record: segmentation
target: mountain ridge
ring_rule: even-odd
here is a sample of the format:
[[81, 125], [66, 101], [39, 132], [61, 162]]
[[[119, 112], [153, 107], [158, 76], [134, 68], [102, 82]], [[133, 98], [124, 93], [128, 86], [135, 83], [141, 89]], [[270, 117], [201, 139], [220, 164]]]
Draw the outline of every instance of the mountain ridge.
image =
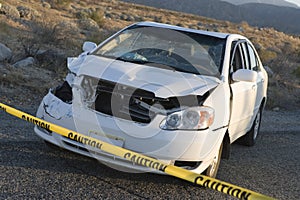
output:
[[241, 5], [251, 3], [259, 3], [272, 5], [279, 6], [287, 7], [298, 8], [300, 9], [300, 8], [297, 4], [283, 0], [262, 0], [264, 1], [258, 0], [242, 0], [244, 1], [238, 0], [220, 0], [223, 1], [236, 5]]
[[220, 20], [229, 21], [236, 23], [239, 23], [245, 21], [251, 26], [266, 27], [273, 27], [278, 30], [286, 33], [300, 35], [300, 9], [288, 7], [283, 7], [266, 4], [248, 3], [249, 4], [235, 5], [224, 1], [216, 0], [184, 0], [186, 1], [176, 0], [163, 1], [153, 0], [123, 0], [121, 1], [145, 5], [153, 7], [160, 8], [182, 12], [189, 13], [212, 18]]

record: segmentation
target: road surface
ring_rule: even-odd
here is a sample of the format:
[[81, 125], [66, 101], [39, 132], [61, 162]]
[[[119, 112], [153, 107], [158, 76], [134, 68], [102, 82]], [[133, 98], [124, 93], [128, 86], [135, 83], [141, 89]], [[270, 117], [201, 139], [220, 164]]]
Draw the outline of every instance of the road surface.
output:
[[[33, 133], [33, 125], [0, 111], [0, 199], [235, 199], [219, 192], [197, 186], [183, 180], [168, 176], [145, 173], [127, 173], [114, 170], [99, 162], [61, 149], [52, 149]], [[234, 184], [280, 199], [300, 199], [300, 112], [281, 112], [266, 111], [264, 115], [262, 128], [260, 137], [255, 146], [250, 148], [235, 144], [232, 147], [230, 160], [222, 160], [218, 175], [218, 179]], [[31, 107], [23, 110], [34, 115], [35, 108]]]

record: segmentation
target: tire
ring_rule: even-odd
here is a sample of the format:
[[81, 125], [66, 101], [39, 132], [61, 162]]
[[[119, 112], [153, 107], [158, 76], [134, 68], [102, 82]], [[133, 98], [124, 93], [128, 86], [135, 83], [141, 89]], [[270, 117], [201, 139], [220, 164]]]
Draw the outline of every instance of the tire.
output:
[[239, 143], [243, 145], [251, 147], [252, 146], [254, 146], [256, 141], [259, 134], [260, 127], [261, 121], [262, 112], [262, 108], [260, 108], [255, 118], [251, 128], [246, 134], [239, 139], [240, 141]]
[[223, 147], [223, 142], [222, 142], [220, 147], [219, 150], [218, 154], [216, 155], [212, 163], [203, 173], [205, 175], [210, 177], [215, 178], [217, 174], [221, 160]]

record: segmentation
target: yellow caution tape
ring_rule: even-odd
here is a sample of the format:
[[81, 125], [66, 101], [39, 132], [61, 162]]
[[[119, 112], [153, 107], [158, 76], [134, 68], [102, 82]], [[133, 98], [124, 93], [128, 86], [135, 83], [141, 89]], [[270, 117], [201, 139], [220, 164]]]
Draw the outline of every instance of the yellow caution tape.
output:
[[21, 119], [25, 120], [46, 129], [57, 133], [61, 135], [80, 142], [91, 147], [100, 149], [100, 150], [128, 160], [134, 163], [142, 166], [159, 170], [165, 173], [202, 186], [236, 197], [240, 199], [262, 199], [260, 200], [275, 199], [264, 195], [241, 187], [225, 182], [206, 176], [197, 174], [182, 168], [166, 164], [160, 161], [150, 157], [113, 145], [79, 133], [48, 122], [13, 108], [4, 104], [0, 103], [0, 110], [2, 110]]

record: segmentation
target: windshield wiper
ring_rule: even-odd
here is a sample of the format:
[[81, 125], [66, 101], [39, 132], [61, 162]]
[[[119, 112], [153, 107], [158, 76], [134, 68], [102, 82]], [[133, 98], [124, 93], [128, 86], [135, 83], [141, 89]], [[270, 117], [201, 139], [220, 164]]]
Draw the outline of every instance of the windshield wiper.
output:
[[122, 57], [118, 57], [114, 59], [119, 60], [120, 60], [120, 61], [133, 63], [138, 64], [142, 64], [151, 63], [149, 61], [141, 60], [129, 59]]
[[185, 69], [181, 67], [177, 66], [170, 65], [166, 63], [162, 62], [153, 61], [149, 60], [145, 60], [129, 59], [122, 56], [118, 57], [110, 56], [106, 55], [102, 55], [96, 54], [94, 55], [100, 56], [117, 60], [125, 62], [127, 62], [144, 65], [144, 64], [148, 64], [148, 66], [153, 67], [162, 68], [160, 69], [165, 69], [182, 72], [189, 73], [200, 74], [196, 69], [190, 70]]
[[148, 64], [148, 66], [156, 67], [158, 68], [171, 70], [183, 72], [190, 73], [192, 72], [181, 68], [179, 68], [175, 66], [169, 65], [165, 63], [161, 62], [157, 62], [149, 60], [149, 61], [144, 60], [140, 60], [128, 59], [123, 57], [119, 57], [115, 59], [118, 60], [125, 62], [129, 62], [137, 64], [143, 64], [141, 65]]

